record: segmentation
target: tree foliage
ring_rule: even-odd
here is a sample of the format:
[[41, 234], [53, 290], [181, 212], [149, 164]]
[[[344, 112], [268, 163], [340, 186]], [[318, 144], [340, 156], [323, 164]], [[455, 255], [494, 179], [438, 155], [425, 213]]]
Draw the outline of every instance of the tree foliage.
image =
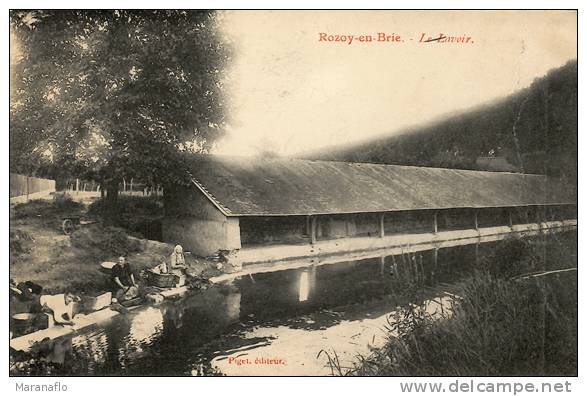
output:
[[182, 172], [177, 153], [183, 151], [206, 152], [220, 136], [227, 119], [224, 91], [226, 80], [223, 71], [231, 56], [230, 45], [219, 30], [220, 14], [206, 11], [114, 10], [57, 10], [53, 11], [11, 11], [11, 33], [14, 37], [13, 52], [16, 58], [11, 66], [11, 96], [10, 145], [11, 167], [14, 171], [58, 174], [62, 172], [94, 178], [103, 183], [114, 183], [122, 177], [136, 177], [147, 182], [159, 182], [182, 178]]

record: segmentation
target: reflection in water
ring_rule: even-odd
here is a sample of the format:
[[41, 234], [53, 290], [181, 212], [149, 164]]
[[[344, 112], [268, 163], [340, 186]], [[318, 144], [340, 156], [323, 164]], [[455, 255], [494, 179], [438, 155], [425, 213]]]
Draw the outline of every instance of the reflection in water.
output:
[[97, 366], [103, 365], [106, 361], [106, 345], [108, 341], [106, 333], [98, 333], [90, 337], [88, 334], [77, 336], [72, 339], [72, 342], [78, 353], [83, 355], [85, 361], [88, 362], [88, 368], [90, 372], [93, 372]]
[[131, 322], [128, 340], [128, 344], [135, 346], [135, 351], [140, 352], [143, 350], [143, 344], [148, 343], [153, 336], [159, 333], [163, 326], [163, 311], [154, 307], [147, 307], [147, 308], [138, 312]]
[[304, 271], [300, 273], [299, 290], [299, 301], [302, 302], [306, 301], [308, 299], [309, 289], [309, 281], [308, 272]]
[[[233, 353], [254, 356], [269, 347], [274, 351], [282, 351], [291, 358], [308, 359], [314, 359], [318, 351], [311, 349], [336, 343], [337, 348], [354, 348], [353, 343], [362, 334], [380, 334], [387, 315], [399, 305], [409, 303], [420, 304], [433, 298], [469, 271], [477, 256], [490, 247], [470, 245], [415, 253], [281, 271], [257, 274], [236, 279], [229, 283], [212, 287], [200, 293], [152, 307], [142, 307], [128, 314], [115, 317], [106, 326], [77, 334], [73, 339], [73, 353], [65, 356], [74, 368], [69, 373], [97, 375], [196, 375], [209, 373], [212, 362], [228, 363], [226, 357]], [[313, 358], [287, 348], [289, 338], [303, 341]], [[280, 369], [287, 373], [288, 366]]]
[[65, 363], [66, 355], [72, 351], [72, 340], [68, 338], [61, 338], [63, 339], [58, 339], [54, 341], [51, 349], [48, 355], [43, 359], [47, 362], [63, 365]]
[[235, 322], [239, 320], [240, 316], [241, 293], [237, 290], [231, 292], [227, 294], [225, 298], [226, 314], [227, 319], [231, 322]]

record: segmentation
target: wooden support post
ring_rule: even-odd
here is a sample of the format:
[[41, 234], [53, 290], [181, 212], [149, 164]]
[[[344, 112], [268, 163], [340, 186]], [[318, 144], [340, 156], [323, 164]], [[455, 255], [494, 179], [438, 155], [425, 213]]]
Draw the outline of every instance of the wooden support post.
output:
[[476, 210], [474, 213], [474, 226], [475, 230], [479, 231], [478, 217], [478, 213]]
[[514, 228], [513, 227], [512, 211], [508, 209], [508, 214], [509, 226], [510, 228]]
[[438, 231], [437, 213], [438, 212], [434, 212], [433, 219], [433, 231], [435, 235]]
[[380, 215], [379, 220], [379, 237], [382, 238], [385, 236], [385, 225], [384, 221], [385, 215], [384, 213]]
[[316, 234], [316, 217], [311, 217], [311, 244], [317, 243], [315, 242], [317, 241]]
[[380, 274], [383, 275], [384, 275], [385, 271], [385, 256], [381, 256], [383, 257], [380, 257]]

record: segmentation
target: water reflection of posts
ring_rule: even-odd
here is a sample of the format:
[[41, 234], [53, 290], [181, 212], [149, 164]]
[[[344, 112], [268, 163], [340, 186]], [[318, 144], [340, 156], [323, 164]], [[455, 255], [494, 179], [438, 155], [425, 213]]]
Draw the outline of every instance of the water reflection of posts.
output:
[[310, 222], [310, 238], [311, 244], [315, 244], [317, 240], [317, 238], [316, 234], [317, 228], [316, 217], [311, 217]]
[[398, 267], [397, 263], [395, 259], [395, 256], [391, 255], [392, 263], [390, 269], [390, 276], [393, 276], [398, 273]]
[[227, 319], [231, 322], [237, 322], [240, 318], [241, 298], [241, 294], [238, 288], [234, 287], [236, 288], [232, 288], [225, 298], [226, 314]]
[[413, 281], [417, 284], [421, 283], [420, 282], [420, 272], [418, 266], [417, 257], [415, 253], [411, 254], [413, 255], [408, 255], [409, 262], [411, 263], [411, 272], [413, 277], [412, 280]]
[[422, 281], [424, 284], [426, 281], [426, 273], [424, 269], [422, 253], [419, 253], [418, 257], [419, 265], [421, 273]]
[[308, 273], [307, 271], [303, 271], [300, 275], [299, 290], [299, 301], [302, 302], [307, 301], [309, 294], [309, 278]]
[[311, 292], [315, 285], [316, 279], [316, 267], [311, 267], [306, 270], [300, 273], [299, 286], [299, 299], [298, 297], [299, 302], [303, 302], [308, 300]]
[[[435, 283], [436, 277], [436, 269], [437, 263], [433, 260], [432, 264], [432, 268], [430, 271], [430, 279], [432, 283]], [[426, 263], [429, 263], [429, 261], [430, 260], [426, 259]], [[433, 253], [432, 253], [433, 255], [435, 254]]]

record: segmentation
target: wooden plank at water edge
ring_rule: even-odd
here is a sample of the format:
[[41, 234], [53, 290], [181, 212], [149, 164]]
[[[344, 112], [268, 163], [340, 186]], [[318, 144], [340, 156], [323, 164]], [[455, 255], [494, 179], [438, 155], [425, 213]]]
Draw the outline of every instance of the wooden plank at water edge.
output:
[[39, 342], [47, 338], [52, 339], [67, 335], [92, 325], [111, 318], [119, 314], [118, 312], [108, 309], [104, 309], [87, 315], [77, 315], [74, 319], [75, 324], [71, 326], [66, 326], [58, 325], [45, 329], [41, 330], [10, 340], [10, 347], [19, 351], [28, 351], [34, 343]]

